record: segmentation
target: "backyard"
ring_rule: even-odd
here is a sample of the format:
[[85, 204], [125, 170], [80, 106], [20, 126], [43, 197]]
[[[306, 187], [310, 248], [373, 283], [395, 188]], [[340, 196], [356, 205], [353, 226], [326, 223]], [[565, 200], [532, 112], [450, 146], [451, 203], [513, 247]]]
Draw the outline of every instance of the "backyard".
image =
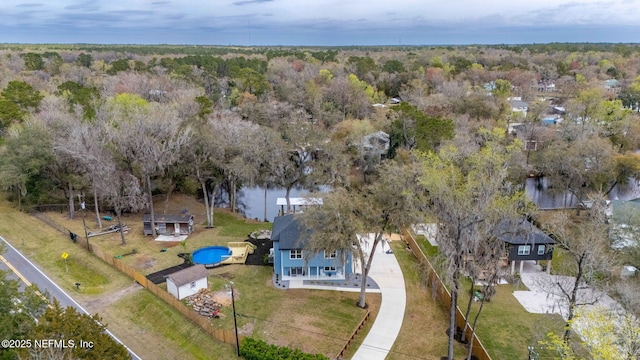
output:
[[[529, 313], [518, 301], [513, 295], [513, 291], [520, 290], [528, 290], [522, 283], [517, 282], [513, 284], [497, 285], [495, 294], [489, 302], [485, 302], [477, 326], [476, 333], [492, 358], [499, 359], [526, 359], [529, 355], [527, 346], [533, 346], [540, 355], [548, 355], [538, 341], [544, 340], [549, 330], [560, 334], [564, 325], [562, 318], [558, 315], [537, 314]], [[416, 237], [417, 243], [434, 264], [441, 260], [437, 258], [437, 247], [432, 246], [423, 235]], [[470, 282], [466, 277], [461, 283], [458, 306], [465, 312], [469, 297]], [[480, 302], [473, 302], [469, 321], [473, 321], [480, 306]]]
[[[93, 313], [98, 312], [116, 335], [126, 339], [135, 338], [132, 349], [155, 358], [211, 358], [212, 354], [220, 354], [220, 360], [235, 352], [232, 346], [215, 341], [169, 306], [138, 285], [132, 280], [93, 256], [63, 233], [28, 215], [11, 209], [9, 204], [2, 203], [7, 220], [0, 228], [0, 233], [31, 257], [68, 292]], [[272, 269], [268, 266], [228, 265], [209, 270], [211, 291], [225, 291], [230, 282], [234, 281], [239, 332], [277, 344], [295, 347], [311, 353], [321, 353], [334, 358], [366, 312], [355, 306], [358, 294], [312, 290], [277, 290], [271, 284]], [[244, 240], [252, 230], [269, 228], [272, 224], [245, 220], [224, 211], [216, 211], [214, 229], [206, 229], [197, 222], [195, 232], [183, 243], [154, 241], [151, 237], [142, 235], [141, 215], [126, 216], [122, 221], [129, 226], [126, 245], [121, 245], [120, 233], [90, 237], [91, 244], [114, 256], [122, 255], [121, 260], [141, 272], [147, 274], [181, 263], [180, 252], [190, 252], [200, 247]], [[78, 234], [83, 234], [81, 212], [71, 221], [65, 213], [51, 212], [46, 215], [58, 224]], [[201, 205], [191, 198], [179, 196], [169, 202], [168, 211], [188, 208], [197, 215]], [[211, 319], [219, 328], [234, 329], [231, 306], [223, 306], [220, 319]], [[381, 298], [379, 294], [369, 294], [367, 300], [371, 312], [370, 323], [374, 320]], [[88, 212], [85, 219], [90, 231], [97, 231], [93, 218]], [[66, 272], [65, 261], [59, 255], [67, 251], [70, 255], [66, 262], [70, 271]], [[78, 290], [74, 285], [77, 281], [83, 283]], [[35, 236], [30, 229], [39, 229]]]

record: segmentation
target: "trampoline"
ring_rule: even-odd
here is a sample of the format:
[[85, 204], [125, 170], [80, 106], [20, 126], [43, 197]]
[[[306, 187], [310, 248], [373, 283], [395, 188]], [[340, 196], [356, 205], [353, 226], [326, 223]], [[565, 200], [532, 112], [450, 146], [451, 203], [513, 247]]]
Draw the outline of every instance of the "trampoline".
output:
[[207, 266], [213, 266], [217, 265], [231, 257], [232, 253], [231, 249], [227, 247], [221, 246], [210, 246], [195, 250], [192, 254], [192, 262], [196, 264], [201, 264]]

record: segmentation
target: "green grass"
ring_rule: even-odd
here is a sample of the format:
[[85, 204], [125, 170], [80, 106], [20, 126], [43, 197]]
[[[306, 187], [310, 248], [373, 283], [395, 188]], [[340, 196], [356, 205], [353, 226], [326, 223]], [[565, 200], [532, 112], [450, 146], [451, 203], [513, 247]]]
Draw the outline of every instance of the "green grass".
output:
[[88, 264], [83, 257], [74, 256], [70, 256], [65, 260], [60, 257], [55, 262], [58, 271], [67, 273], [69, 281], [82, 284], [78, 287], [76, 287], [76, 291], [87, 294], [98, 294], [102, 292], [105, 286], [109, 283], [109, 279], [100, 271]]
[[218, 211], [214, 213], [214, 225], [222, 228], [219, 234], [220, 236], [241, 237], [247, 237], [248, 234], [254, 231], [264, 229], [271, 229], [272, 225], [271, 223], [265, 223], [253, 222], [238, 218], [235, 214], [226, 213]]
[[166, 359], [230, 359], [235, 357], [235, 349], [232, 345], [224, 344], [214, 340], [169, 305], [146, 290], [141, 290], [132, 295], [125, 298], [116, 303], [114, 315], [124, 318], [135, 326], [135, 331], [142, 333], [159, 333], [160, 337], [152, 344], [145, 344], [149, 347], [144, 354], [140, 354], [143, 358]]
[[[407, 294], [407, 303], [402, 328], [396, 341], [387, 359], [391, 360], [412, 359], [428, 359], [439, 360], [441, 356], [447, 356], [447, 342], [448, 338], [445, 332], [448, 327], [448, 312], [443, 306], [432, 299], [429, 289], [424, 286], [423, 279], [417, 260], [413, 254], [405, 249], [404, 243], [398, 242], [393, 242], [392, 247], [402, 270]], [[466, 354], [466, 349], [456, 341], [454, 351], [455, 359], [463, 358]]]
[[[549, 355], [537, 341], [543, 340], [549, 331], [560, 332], [564, 323], [559, 315], [534, 314], [527, 312], [513, 295], [513, 291], [520, 290], [528, 290], [522, 285], [518, 288], [513, 285], [497, 285], [497, 292], [490, 302], [485, 303], [478, 321], [476, 332], [482, 343], [493, 359], [526, 359], [528, 355], [527, 346], [531, 345], [535, 347], [537, 352], [545, 356]], [[434, 264], [442, 260], [438, 255], [437, 248], [430, 245], [423, 236], [418, 236], [417, 243]], [[466, 309], [469, 297], [468, 291], [470, 283], [469, 278], [461, 280], [458, 305], [464, 314]], [[469, 321], [473, 321], [481, 303], [473, 302]]]
[[[285, 290], [277, 289], [270, 285], [272, 276], [272, 268], [264, 266], [252, 266], [230, 265], [211, 270], [210, 287], [213, 291], [223, 291], [230, 281], [234, 281], [238, 327], [242, 332], [271, 343], [297, 348], [309, 353], [321, 353], [331, 357], [335, 356], [364, 314], [364, 310], [356, 307], [358, 293], [353, 293], [313, 290]], [[214, 319], [213, 323], [221, 328], [233, 329], [233, 319], [231, 307], [223, 306], [220, 319]]]
[[[534, 346], [538, 351], [540, 347], [538, 341], [544, 338], [547, 331], [559, 331], [562, 327], [562, 318], [558, 315], [535, 314], [527, 312], [513, 295], [513, 291], [527, 289], [522, 286], [518, 289], [511, 284], [498, 285], [496, 289], [497, 293], [490, 301], [485, 303], [478, 321], [476, 331], [483, 344], [493, 358], [498, 359], [520, 359], [527, 358], [528, 353], [527, 346]], [[459, 306], [464, 313], [469, 297], [468, 291], [469, 287], [469, 280], [463, 282], [464, 288], [460, 289]], [[480, 302], [473, 302], [470, 317], [471, 322], [474, 318], [480, 306]]]

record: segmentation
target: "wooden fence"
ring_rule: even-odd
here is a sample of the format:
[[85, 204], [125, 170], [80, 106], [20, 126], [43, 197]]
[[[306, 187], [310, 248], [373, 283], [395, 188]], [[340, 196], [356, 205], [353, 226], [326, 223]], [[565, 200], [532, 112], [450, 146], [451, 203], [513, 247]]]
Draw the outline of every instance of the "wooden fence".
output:
[[362, 319], [356, 327], [355, 329], [336, 357], [336, 359], [342, 359], [343, 356], [346, 351], [351, 344], [355, 337], [366, 323], [370, 316], [370, 312], [367, 310], [365, 314]]
[[[213, 326], [209, 318], [200, 315], [184, 304], [159, 286], [147, 280], [145, 276], [116, 258], [103, 252], [99, 247], [91, 245], [93, 254], [115, 268], [129, 276], [156, 296], [170, 305], [214, 338], [222, 342], [234, 345], [236, 344], [235, 335], [235, 331], [227, 329], [219, 329]], [[239, 334], [239, 340], [245, 337]]]
[[[427, 273], [427, 283], [430, 287], [434, 296], [448, 311], [451, 306], [451, 295], [439, 276], [420, 247], [411, 233], [405, 228], [402, 232], [405, 240], [418, 260], [422, 265]], [[491, 360], [491, 358], [475, 333], [469, 345], [472, 346], [472, 354], [479, 360]], [[465, 317], [459, 307], [456, 308], [456, 326], [463, 329], [465, 322]], [[469, 327], [465, 329], [466, 338], [470, 338], [472, 331]]]
[[[156, 296], [169, 304], [194, 323], [201, 327], [203, 330], [214, 338], [222, 342], [234, 345], [236, 344], [235, 335], [235, 331], [227, 329], [219, 329], [214, 327], [209, 319], [200, 315], [187, 306], [160, 287], [147, 280], [146, 276], [114, 257], [103, 252], [100, 247], [92, 244], [89, 249], [87, 240], [84, 236], [78, 235], [75, 239], [79, 246], [86, 248], [97, 257], [123, 273], [129, 276]], [[54, 221], [44, 213], [33, 211], [32, 215], [69, 237], [70, 231]], [[240, 341], [245, 336], [238, 334]]]

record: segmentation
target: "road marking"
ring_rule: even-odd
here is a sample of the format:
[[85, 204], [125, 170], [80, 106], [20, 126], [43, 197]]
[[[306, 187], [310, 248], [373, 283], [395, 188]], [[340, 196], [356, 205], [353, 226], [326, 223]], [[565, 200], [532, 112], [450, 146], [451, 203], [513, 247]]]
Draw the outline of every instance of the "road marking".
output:
[[[10, 263], [1, 255], [0, 256], [0, 260], [17, 276], [24, 282], [27, 287], [31, 286], [32, 284]], [[52, 304], [49, 301], [41, 292], [36, 290], [35, 293], [43, 300], [47, 303], [49, 308], [53, 308]]]
[[18, 270], [1, 255], [0, 256], [0, 260], [14, 273], [27, 285], [25, 286], [31, 286], [31, 284]]

